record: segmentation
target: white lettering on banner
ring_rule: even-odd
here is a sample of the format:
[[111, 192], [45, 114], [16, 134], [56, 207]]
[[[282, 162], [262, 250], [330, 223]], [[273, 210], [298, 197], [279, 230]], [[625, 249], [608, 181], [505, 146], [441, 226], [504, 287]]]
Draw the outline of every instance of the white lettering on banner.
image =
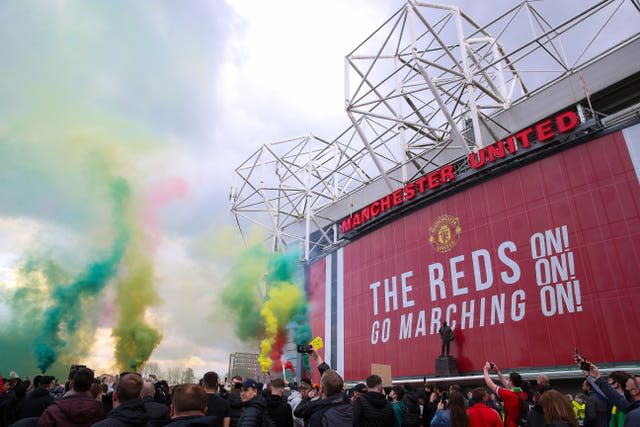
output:
[[[526, 318], [527, 295], [520, 282], [522, 275], [521, 265], [517, 261], [518, 246], [512, 241], [505, 241], [500, 243], [493, 254], [488, 248], [478, 248], [470, 253], [470, 259], [464, 254], [455, 255], [447, 261], [430, 263], [426, 267], [426, 272], [428, 291], [420, 289], [423, 284], [415, 284], [414, 269], [379, 280], [369, 285], [373, 301], [373, 316], [380, 316], [379, 298], [384, 298], [384, 313], [401, 310], [399, 317], [388, 317], [373, 320], [371, 331], [371, 344], [388, 343], [391, 338], [403, 341], [437, 334], [444, 320], [454, 329], [466, 330], [522, 321]], [[535, 276], [541, 313], [547, 317], [557, 316], [583, 311], [580, 284], [576, 276], [574, 254], [569, 245], [569, 234], [567, 224], [531, 234], [529, 241], [533, 270], [530, 274]], [[404, 311], [417, 305], [411, 294], [416, 286], [423, 292], [427, 292], [433, 305], [412, 311]], [[472, 267], [472, 272], [464, 270]], [[429, 323], [427, 332], [427, 315]]]

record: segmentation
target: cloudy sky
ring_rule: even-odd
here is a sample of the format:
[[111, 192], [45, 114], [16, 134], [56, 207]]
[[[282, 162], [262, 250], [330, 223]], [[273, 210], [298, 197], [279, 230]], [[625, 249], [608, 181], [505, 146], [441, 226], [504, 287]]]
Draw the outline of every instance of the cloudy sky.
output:
[[[348, 126], [343, 109], [343, 57], [405, 3], [397, 0], [256, 1], [248, 0], [172, 1], [88, 1], [56, 0], [26, 1], [8, 0], [0, 5], [0, 215], [0, 321], [7, 324], [17, 316], [6, 298], [22, 285], [20, 273], [27, 259], [48, 257], [73, 276], [110, 245], [110, 203], [102, 185], [114, 176], [124, 177], [133, 188], [135, 228], [141, 230], [145, 258], [153, 265], [153, 282], [159, 298], [139, 303], [147, 307], [146, 318], [159, 328], [164, 338], [150, 359], [166, 367], [181, 365], [202, 373], [210, 368], [225, 372], [229, 352], [255, 349], [233, 337], [230, 318], [217, 298], [231, 260], [242, 248], [229, 213], [228, 197], [233, 169], [264, 143], [311, 134], [331, 139]], [[105, 369], [112, 367], [113, 345], [110, 336], [113, 323], [114, 291], [107, 286], [92, 313], [97, 328], [86, 363]], [[482, 3], [469, 0], [456, 2], [480, 20], [515, 3], [511, 0], [491, 1], [491, 10], [482, 10]], [[10, 369], [0, 360], [0, 372]]]

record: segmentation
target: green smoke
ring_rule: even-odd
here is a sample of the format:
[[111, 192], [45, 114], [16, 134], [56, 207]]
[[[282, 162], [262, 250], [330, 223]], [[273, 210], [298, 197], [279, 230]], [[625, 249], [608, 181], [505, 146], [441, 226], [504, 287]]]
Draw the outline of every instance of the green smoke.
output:
[[37, 366], [44, 373], [58, 358], [61, 350], [66, 343], [62, 336], [63, 331], [70, 334], [74, 334], [82, 315], [80, 308], [82, 299], [97, 295], [114, 275], [126, 249], [129, 238], [129, 231], [126, 220], [126, 208], [130, 195], [129, 183], [122, 179], [112, 181], [111, 188], [113, 203], [113, 224], [116, 236], [109, 254], [103, 259], [90, 263], [86, 270], [80, 274], [78, 278], [69, 285], [57, 284], [51, 291], [50, 299], [52, 304], [44, 313], [43, 326], [39, 335], [35, 338], [33, 352], [37, 360]]

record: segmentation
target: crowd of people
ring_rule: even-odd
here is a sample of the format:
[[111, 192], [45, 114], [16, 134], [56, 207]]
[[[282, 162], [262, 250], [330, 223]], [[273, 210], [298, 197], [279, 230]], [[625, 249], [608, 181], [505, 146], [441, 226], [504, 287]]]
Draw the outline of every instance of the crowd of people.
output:
[[93, 370], [80, 367], [63, 387], [54, 378], [46, 375], [34, 377], [33, 381], [12, 377], [0, 382], [0, 426], [117, 427], [131, 426], [150, 427], [286, 427], [369, 426], [400, 427], [404, 426], [463, 427], [640, 427], [640, 384], [634, 375], [619, 371], [603, 376], [594, 364], [583, 361], [581, 365], [586, 377], [581, 392], [574, 397], [554, 390], [545, 375], [540, 375], [532, 386], [514, 371], [506, 377], [494, 363], [487, 362], [483, 368], [485, 386], [465, 390], [456, 385], [441, 389], [424, 384], [416, 388], [397, 386], [385, 389], [379, 376], [371, 375], [362, 383], [347, 389], [342, 377], [325, 363], [317, 352], [312, 352], [321, 375], [320, 384], [313, 384], [307, 379], [292, 383], [276, 378], [264, 385], [249, 378], [233, 377], [228, 390], [215, 372], [207, 372], [198, 384], [186, 384], [170, 387], [166, 381], [146, 380], [138, 373], [121, 373], [112, 384], [94, 376]]

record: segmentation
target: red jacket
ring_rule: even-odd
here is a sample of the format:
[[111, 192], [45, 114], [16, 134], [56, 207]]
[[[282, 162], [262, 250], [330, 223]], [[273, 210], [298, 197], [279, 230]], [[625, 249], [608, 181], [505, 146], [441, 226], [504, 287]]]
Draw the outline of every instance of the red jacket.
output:
[[88, 427], [104, 418], [103, 405], [90, 395], [82, 394], [75, 394], [54, 402], [44, 412], [39, 418], [38, 423], [38, 427]]
[[483, 403], [477, 403], [467, 409], [467, 413], [469, 418], [469, 427], [504, 427], [501, 418], [497, 412]]

